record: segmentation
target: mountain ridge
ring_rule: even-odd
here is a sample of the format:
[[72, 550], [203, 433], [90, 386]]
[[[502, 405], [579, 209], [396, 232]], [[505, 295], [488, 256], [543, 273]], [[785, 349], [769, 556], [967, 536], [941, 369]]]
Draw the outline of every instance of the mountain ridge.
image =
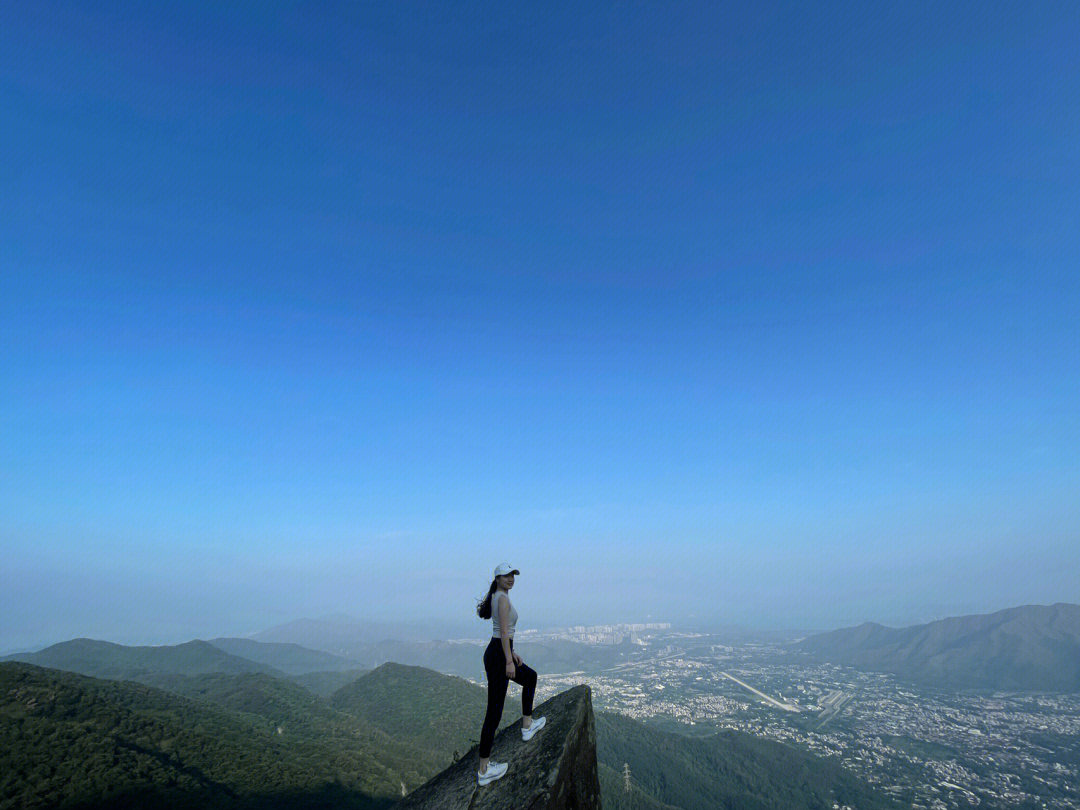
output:
[[860, 669], [888, 672], [913, 682], [950, 689], [989, 689], [1023, 691], [1080, 692], [1080, 605], [1059, 602], [1051, 605], [1026, 605], [989, 613], [952, 617], [902, 628], [892, 628], [869, 622], [812, 636], [797, 643], [794, 647], [816, 659]]
[[227, 637], [211, 639], [209, 643], [227, 653], [253, 662], [272, 667], [288, 675], [300, 675], [317, 672], [349, 671], [359, 667], [359, 662], [323, 651], [308, 648], [296, 643], [268, 642], [244, 638]]
[[78, 638], [56, 644], [31, 654], [8, 656], [4, 661], [19, 661], [43, 667], [74, 672], [87, 676], [117, 680], [136, 680], [141, 676], [163, 673], [195, 675], [217, 672], [262, 672], [281, 677], [286, 674], [275, 668], [227, 653], [209, 642], [198, 639], [175, 645], [149, 646], [129, 646], [87, 638]]

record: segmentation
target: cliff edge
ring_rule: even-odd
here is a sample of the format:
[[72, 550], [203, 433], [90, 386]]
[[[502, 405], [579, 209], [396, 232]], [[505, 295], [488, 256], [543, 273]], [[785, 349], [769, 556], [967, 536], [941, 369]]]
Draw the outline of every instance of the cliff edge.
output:
[[589, 686], [580, 685], [555, 696], [534, 708], [533, 717], [546, 716], [547, 724], [528, 743], [521, 739], [521, 720], [499, 732], [494, 741], [492, 759], [510, 764], [507, 775], [483, 787], [477, 786], [478, 751], [476, 745], [456, 763], [408, 795], [395, 807], [401, 810], [505, 810], [510, 807], [525, 810], [600, 810], [601, 805], [596, 752], [596, 733]]

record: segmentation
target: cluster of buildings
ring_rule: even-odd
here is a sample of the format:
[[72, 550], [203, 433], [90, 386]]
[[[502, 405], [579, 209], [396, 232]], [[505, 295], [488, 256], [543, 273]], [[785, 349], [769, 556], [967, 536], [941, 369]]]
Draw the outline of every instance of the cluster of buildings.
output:
[[671, 625], [667, 623], [626, 623], [622, 624], [588, 626], [575, 626], [541, 631], [537, 630], [523, 630], [516, 634], [515, 640], [519, 642], [566, 641], [596, 645], [615, 645], [627, 642], [643, 645], [642, 636], [670, 630]]
[[[884, 674], [860, 672], [838, 666], [805, 663], [780, 645], [712, 645], [651, 629], [638, 635], [642, 650], [636, 660], [606, 670], [544, 675], [540, 684], [541, 699], [585, 680], [592, 688], [595, 707], [643, 720], [663, 716], [694, 727], [693, 734], [708, 729], [732, 728], [781, 741], [839, 761], [883, 790], [927, 810], [952, 810], [989, 803], [995, 806], [1033, 802], [1050, 810], [1080, 807], [1080, 773], [1075, 758], [1060, 762], [1050, 740], [1080, 736], [1080, 695], [1035, 695], [1012, 693], [988, 695], [917, 691]], [[782, 711], [781, 706], [796, 707], [799, 711]]]

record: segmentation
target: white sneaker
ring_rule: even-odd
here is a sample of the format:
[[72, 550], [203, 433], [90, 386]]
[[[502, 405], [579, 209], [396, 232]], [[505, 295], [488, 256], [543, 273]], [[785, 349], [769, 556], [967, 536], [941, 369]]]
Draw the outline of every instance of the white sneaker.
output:
[[489, 759], [487, 770], [483, 773], [477, 772], [478, 781], [478, 785], [483, 786], [502, 777], [508, 771], [508, 763], [499, 763]]
[[522, 728], [522, 736], [523, 740], [528, 741], [542, 728], [546, 725], [546, 717], [534, 718], [532, 723], [528, 729]]

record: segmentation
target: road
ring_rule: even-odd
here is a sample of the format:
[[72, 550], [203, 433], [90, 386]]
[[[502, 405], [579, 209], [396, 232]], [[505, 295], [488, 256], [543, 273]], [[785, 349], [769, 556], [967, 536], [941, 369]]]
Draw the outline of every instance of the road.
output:
[[755, 694], [768, 703], [783, 710], [797, 713], [803, 711], [800, 707], [787, 703], [783, 703], [756, 689], [748, 684], [724, 671], [720, 671], [719, 674], [733, 681], [749, 691]]

